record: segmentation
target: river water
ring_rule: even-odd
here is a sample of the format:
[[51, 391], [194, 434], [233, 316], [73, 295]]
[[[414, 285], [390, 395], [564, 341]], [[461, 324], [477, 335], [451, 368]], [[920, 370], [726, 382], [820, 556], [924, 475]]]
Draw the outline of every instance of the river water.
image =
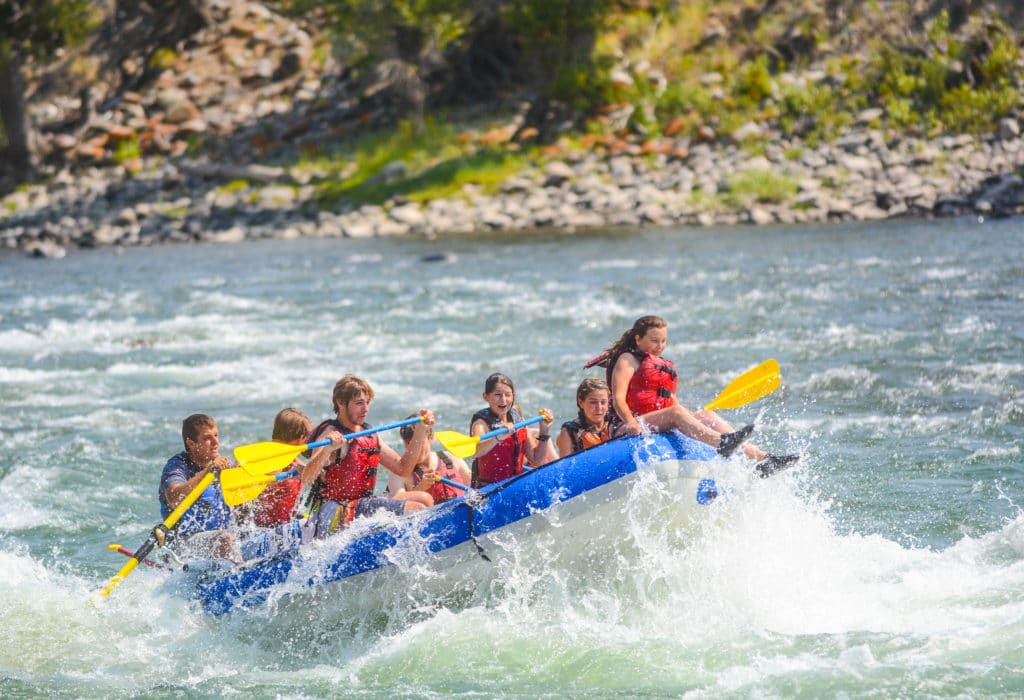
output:
[[[0, 697], [433, 697], [1019, 697], [1024, 691], [1024, 233], [1021, 220], [954, 221], [787, 228], [724, 228], [408, 240], [302, 240], [78, 252], [59, 262], [0, 256]], [[194, 411], [216, 416], [225, 448], [266, 440], [276, 411], [296, 405], [316, 420], [328, 417], [332, 383], [348, 371], [365, 376], [377, 389], [370, 422], [390, 422], [429, 406], [443, 429], [466, 430], [489, 372], [512, 375], [525, 411], [549, 405], [562, 421], [571, 417], [583, 364], [644, 313], [669, 320], [669, 349], [682, 373], [681, 401], [693, 407], [708, 403], [732, 377], [772, 356], [782, 364], [783, 386], [772, 397], [726, 414], [738, 424], [755, 421], [761, 446], [804, 454], [801, 466], [713, 504], [698, 521], [681, 526], [641, 498], [593, 536], [607, 543], [595, 557], [561, 557], [557, 531], [539, 541], [504, 542], [508, 557], [491, 567], [473, 566], [458, 595], [439, 594], [428, 570], [414, 562], [326, 591], [214, 619], [162, 587], [160, 573], [142, 566], [100, 605], [91, 596], [127, 560], [106, 548], [111, 542], [135, 549], [159, 520], [155, 489], [163, 462], [180, 448], [180, 420]]]

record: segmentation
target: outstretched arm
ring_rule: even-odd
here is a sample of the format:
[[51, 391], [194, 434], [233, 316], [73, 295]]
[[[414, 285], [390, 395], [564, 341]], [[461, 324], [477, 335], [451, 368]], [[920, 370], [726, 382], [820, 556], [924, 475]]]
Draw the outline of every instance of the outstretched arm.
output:
[[550, 409], [541, 409], [540, 413], [544, 419], [540, 424], [536, 436], [532, 430], [528, 431], [527, 454], [530, 463], [536, 466], [542, 466], [559, 458], [551, 442], [550, 427], [555, 419]]
[[218, 455], [207, 467], [202, 469], [190, 478], [184, 481], [180, 481], [168, 483], [165, 489], [165, 497], [171, 509], [176, 508], [196, 487], [203, 478], [215, 467], [218, 469], [224, 469], [230, 467], [230, 461], [226, 456]]
[[347, 454], [349, 447], [349, 443], [340, 432], [332, 429], [320, 434], [319, 439], [330, 439], [332, 443], [315, 449], [305, 467], [300, 469], [300, 479], [303, 487], [310, 485], [318, 478], [336, 450], [340, 452], [339, 459], [343, 459]]
[[638, 435], [641, 431], [640, 425], [632, 413], [626, 400], [629, 384], [639, 366], [639, 362], [632, 354], [622, 353], [616, 362], [611, 378], [612, 382], [611, 389], [613, 407], [623, 426], [620, 430], [621, 434], [632, 435]]
[[560, 432], [557, 438], [557, 444], [558, 454], [562, 457], [568, 456], [574, 453], [575, 451], [571, 434], [567, 429], [563, 428]]
[[420, 409], [419, 414], [423, 420], [415, 424], [411, 441], [401, 456], [393, 449], [381, 443], [381, 464], [390, 471], [404, 479], [411, 475], [427, 441], [427, 433], [428, 427], [434, 425], [434, 416], [431, 410], [425, 409]]
[[[477, 443], [475, 452], [473, 458], [484, 456], [493, 449], [497, 444], [511, 436], [511, 431], [506, 431], [493, 437], [482, 440]], [[489, 432], [493, 429], [483, 420], [478, 419], [471, 424], [470, 434], [475, 437]]]

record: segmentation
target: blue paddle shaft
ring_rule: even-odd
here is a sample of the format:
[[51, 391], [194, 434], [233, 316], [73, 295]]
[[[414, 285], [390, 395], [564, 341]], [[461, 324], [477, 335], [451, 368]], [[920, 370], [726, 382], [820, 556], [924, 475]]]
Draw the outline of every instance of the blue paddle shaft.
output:
[[[543, 416], [539, 415], [514, 424], [513, 425], [511, 430], [516, 430], [520, 428], [534, 424], [544, 420]], [[479, 436], [479, 441], [482, 441], [510, 431], [510, 428], [506, 427], [502, 427], [485, 433]]]
[[463, 491], [468, 490], [468, 486], [444, 477], [438, 477], [440, 482], [457, 489]]
[[[348, 440], [383, 431], [416, 423], [421, 422], [422, 418], [419, 416], [379, 426], [373, 427], [360, 431], [344, 435], [344, 439]], [[331, 444], [330, 440], [326, 439], [306, 444], [305, 449], [307, 450]]]

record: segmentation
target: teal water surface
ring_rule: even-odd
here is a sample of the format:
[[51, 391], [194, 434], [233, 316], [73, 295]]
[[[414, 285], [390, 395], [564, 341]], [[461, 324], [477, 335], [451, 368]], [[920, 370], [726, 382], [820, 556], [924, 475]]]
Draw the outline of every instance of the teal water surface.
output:
[[[1024, 298], [1024, 227], [1018, 219], [779, 228], [724, 228], [408, 240], [305, 240], [77, 252], [59, 262], [0, 256], [0, 697], [290, 697], [1017, 697], [1024, 693]], [[90, 597], [126, 561], [106, 548], [114, 541], [134, 550], [159, 518], [155, 489], [162, 463], [180, 448], [180, 421], [191, 412], [215, 415], [225, 448], [268, 439], [273, 415], [284, 406], [298, 406], [316, 420], [329, 416], [331, 386], [345, 372], [362, 374], [377, 390], [370, 421], [387, 423], [429, 406], [442, 428], [466, 431], [489, 372], [513, 376], [524, 410], [550, 406], [561, 421], [571, 418], [583, 364], [644, 313], [669, 320], [669, 349], [682, 374], [680, 399], [693, 408], [708, 403], [733, 376], [772, 356], [782, 364], [783, 387], [767, 399], [725, 415], [738, 424], [756, 421], [760, 445], [804, 454], [800, 467], [713, 505], [697, 523], [674, 518], [672, 495], [642, 482], [617, 517], [594, 533], [593, 549], [568, 553], [555, 528], [532, 540], [498, 542], [506, 555], [491, 566], [478, 561], [442, 579], [423, 562], [400, 562], [383, 574], [216, 619], [162, 588], [160, 574], [142, 567], [99, 606]]]

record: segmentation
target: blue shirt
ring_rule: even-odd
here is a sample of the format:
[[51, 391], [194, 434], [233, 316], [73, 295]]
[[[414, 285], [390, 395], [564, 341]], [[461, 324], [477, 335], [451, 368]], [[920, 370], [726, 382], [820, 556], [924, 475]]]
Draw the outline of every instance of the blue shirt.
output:
[[[185, 538], [203, 531], [224, 529], [233, 525], [231, 509], [224, 500], [219, 480], [216, 480], [205, 489], [200, 497], [185, 513], [174, 530], [177, 536]], [[166, 489], [168, 485], [185, 483], [203, 469], [192, 460], [186, 450], [169, 459], [162, 472], [159, 490], [159, 499], [162, 517], [166, 518], [172, 511], [166, 497]]]

